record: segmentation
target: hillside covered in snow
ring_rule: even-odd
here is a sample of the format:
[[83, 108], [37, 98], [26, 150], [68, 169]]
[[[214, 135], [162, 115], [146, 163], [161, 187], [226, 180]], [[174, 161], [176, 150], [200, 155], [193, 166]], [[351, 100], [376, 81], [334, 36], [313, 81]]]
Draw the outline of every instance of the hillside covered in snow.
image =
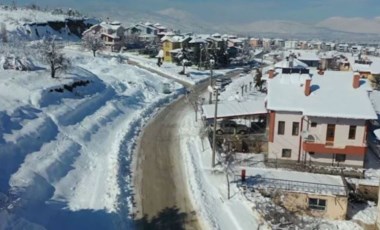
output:
[[[39, 67], [32, 71], [0, 70], [0, 229], [127, 229], [130, 224], [131, 190], [129, 179], [131, 175], [129, 167], [136, 138], [141, 127], [160, 107], [175, 98], [181, 91], [181, 86], [157, 75], [127, 64], [124, 59], [105, 55], [94, 58], [89, 53], [74, 48], [65, 48], [64, 54], [73, 64], [69, 70], [55, 79], [50, 78], [48, 69], [32, 57], [28, 57]], [[162, 85], [168, 82], [172, 90], [172, 94], [162, 94]]]
[[23, 8], [12, 8], [8, 6], [0, 5], [0, 25], [6, 30], [7, 34], [6, 39], [9, 41], [22, 39], [23, 40], [37, 40], [45, 37], [54, 36], [59, 39], [67, 41], [77, 41], [80, 39], [82, 32], [99, 21], [95, 19], [89, 19], [82, 16], [77, 12], [72, 10], [65, 12], [63, 10], [45, 11], [39, 9]]

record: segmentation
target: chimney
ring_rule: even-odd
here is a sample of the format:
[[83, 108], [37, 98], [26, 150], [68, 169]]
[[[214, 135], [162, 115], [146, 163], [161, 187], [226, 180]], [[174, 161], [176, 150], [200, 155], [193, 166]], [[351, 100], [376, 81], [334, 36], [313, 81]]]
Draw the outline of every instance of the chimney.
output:
[[311, 79], [307, 79], [305, 82], [305, 88], [304, 90], [305, 96], [309, 96], [311, 93]]
[[353, 79], [353, 88], [356, 89], [360, 87], [360, 75], [359, 73], [355, 73]]
[[270, 69], [268, 72], [269, 76], [269, 80], [270, 79], [274, 78], [275, 74], [275, 70], [274, 69]]

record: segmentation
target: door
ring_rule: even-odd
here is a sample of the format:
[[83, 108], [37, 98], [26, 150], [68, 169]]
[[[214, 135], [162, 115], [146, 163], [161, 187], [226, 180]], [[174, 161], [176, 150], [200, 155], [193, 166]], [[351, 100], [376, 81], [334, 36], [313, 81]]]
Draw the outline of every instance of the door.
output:
[[327, 128], [326, 141], [326, 145], [333, 145], [335, 136], [335, 124], [328, 124]]

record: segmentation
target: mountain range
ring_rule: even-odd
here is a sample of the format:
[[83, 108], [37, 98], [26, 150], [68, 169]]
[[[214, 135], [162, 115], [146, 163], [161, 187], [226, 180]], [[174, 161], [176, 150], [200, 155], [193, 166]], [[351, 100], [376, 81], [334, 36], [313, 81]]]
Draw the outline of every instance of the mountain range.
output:
[[[343, 41], [372, 41], [379, 40], [380, 36], [380, 16], [372, 19], [358, 18], [332, 17], [316, 23], [306, 23], [298, 21], [282, 20], [265, 20], [254, 21], [250, 23], [235, 24], [225, 23], [215, 23], [204, 20], [186, 11], [174, 8], [169, 8], [162, 10], [153, 12], [149, 11], [129, 10], [112, 10], [112, 17], [122, 21], [126, 26], [134, 23], [150, 21], [155, 23], [158, 22], [170, 28], [178, 29], [184, 32], [207, 33], [229, 33], [238, 34], [243, 36], [274, 37], [301, 39], [321, 39]], [[96, 13], [104, 18], [107, 16], [107, 12]]]

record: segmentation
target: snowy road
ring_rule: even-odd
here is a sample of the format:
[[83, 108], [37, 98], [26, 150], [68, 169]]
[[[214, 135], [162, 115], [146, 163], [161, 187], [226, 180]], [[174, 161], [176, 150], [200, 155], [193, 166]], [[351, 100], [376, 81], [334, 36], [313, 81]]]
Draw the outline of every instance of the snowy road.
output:
[[[190, 110], [193, 111], [190, 104], [186, 102], [185, 98], [181, 98], [161, 111], [156, 118], [149, 123], [144, 130], [141, 136], [137, 157], [135, 183], [138, 207], [137, 214], [138, 223], [143, 228], [154, 226], [154, 223], [158, 223], [166, 228], [173, 229], [201, 229], [202, 224], [192, 206], [191, 197], [188, 193], [188, 182], [185, 176], [183, 155], [180, 151], [181, 137], [179, 133], [183, 119]], [[209, 83], [207, 82], [196, 86], [198, 91], [204, 91]]]
[[196, 216], [193, 211], [187, 190], [187, 183], [183, 175], [182, 158], [181, 153], [178, 151], [180, 138], [177, 134], [179, 129], [178, 122], [184, 115], [183, 113], [184, 109], [187, 105], [183, 98], [177, 101], [166, 108], [146, 127], [142, 135], [139, 149], [136, 179], [136, 187], [140, 190], [136, 193], [140, 194], [139, 201], [141, 213], [137, 216], [146, 216], [154, 221], [143, 222], [143, 224], [149, 224], [155, 221], [159, 221], [171, 229], [182, 229], [182, 225], [187, 229], [199, 229], [199, 225]]

